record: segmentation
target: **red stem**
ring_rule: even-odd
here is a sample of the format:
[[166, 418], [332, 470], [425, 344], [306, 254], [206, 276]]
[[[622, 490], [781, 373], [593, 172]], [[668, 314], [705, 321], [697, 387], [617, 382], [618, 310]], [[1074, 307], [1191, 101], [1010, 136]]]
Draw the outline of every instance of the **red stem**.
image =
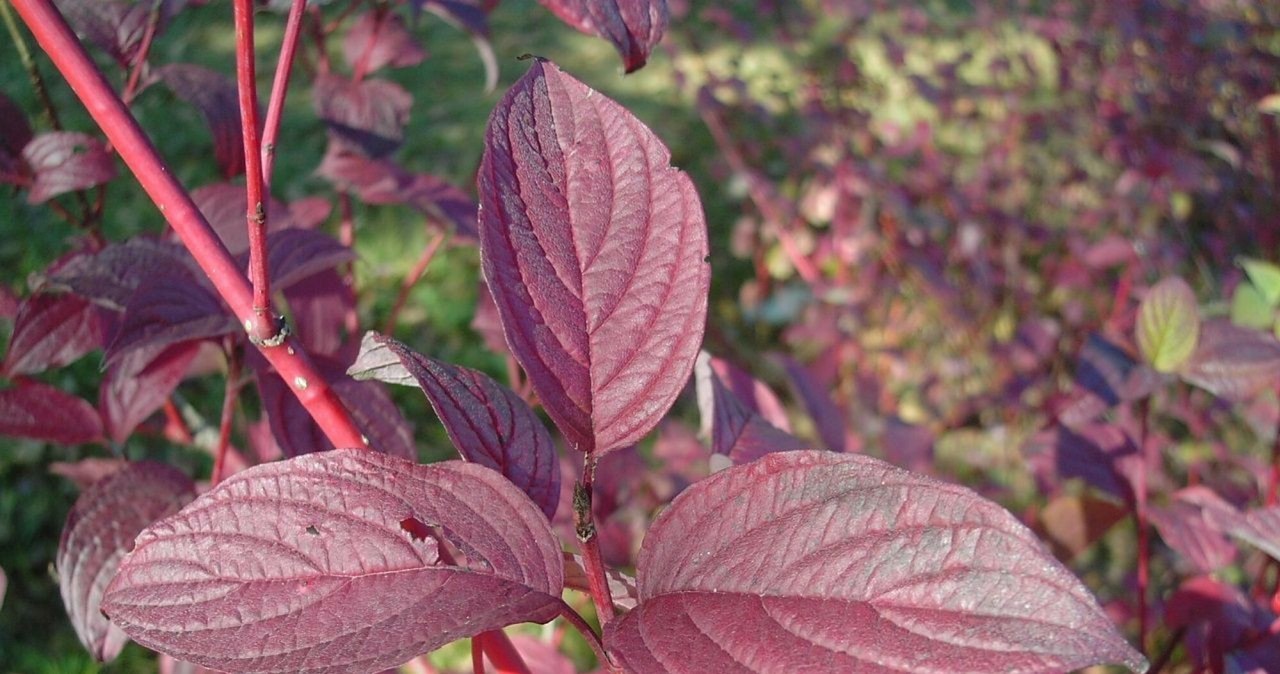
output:
[[587, 454], [584, 458], [583, 478], [575, 487], [573, 502], [576, 532], [582, 549], [583, 565], [591, 595], [602, 627], [616, 617], [616, 610], [608, 584], [600, 550], [592, 503], [593, 477], [595, 466], [595, 458], [593, 454]]
[[527, 665], [506, 634], [500, 630], [485, 632], [473, 637], [473, 643], [478, 642], [499, 674], [531, 674]]
[[562, 603], [561, 616], [585, 638], [595, 654], [600, 664], [606, 671], [611, 672], [619, 671], [615, 663], [609, 659], [599, 636], [579, 613], [566, 603]]
[[[148, 139], [50, 0], [12, 0], [12, 4], [46, 53], [65, 78], [150, 197], [173, 228], [234, 314], [242, 323], [251, 322], [255, 317], [249, 283], [188, 194], [172, 175]], [[365, 442], [340, 400], [313, 366], [296, 339], [287, 339], [278, 347], [261, 348], [263, 355], [285, 380], [331, 441], [338, 447], [365, 447]]]
[[[1136, 599], [1139, 624], [1138, 644], [1140, 653], [1146, 654], [1146, 638], [1148, 630], [1147, 601], [1149, 582], [1150, 543], [1147, 516], [1147, 487], [1146, 472], [1145, 468], [1138, 471], [1134, 481], [1135, 503], [1134, 512], [1138, 538], [1137, 595]], [[1140, 426], [1139, 441], [1140, 455], [1144, 464], [1148, 458], [1147, 447], [1150, 409], [1149, 398], [1143, 398], [1139, 403]]]
[[387, 10], [385, 6], [379, 6], [375, 11], [375, 23], [372, 35], [366, 43], [364, 48], [353, 66], [352, 80], [359, 83], [367, 73], [369, 60], [374, 47], [377, 43], [378, 36], [382, 29], [388, 14]]
[[263, 171], [259, 131], [254, 44], [253, 0], [233, 0], [234, 13], [238, 94], [245, 159], [247, 206], [246, 214], [249, 246], [249, 276], [253, 295], [252, 299], [253, 321], [245, 324], [251, 341], [270, 344], [278, 339], [277, 320], [272, 310], [266, 236], [267, 228], [266, 202], [263, 192]]
[[215, 486], [222, 480], [225, 470], [225, 463], [228, 452], [236, 402], [240, 389], [240, 360], [234, 348], [228, 348], [228, 369], [220, 422], [218, 441], [215, 450], [215, 458], [210, 480], [210, 486]]
[[413, 287], [422, 277], [445, 239], [445, 233], [441, 230], [428, 244], [413, 267], [402, 282], [399, 292], [384, 324], [383, 333], [390, 335], [394, 332], [399, 313], [403, 308]]
[[471, 657], [473, 674], [485, 674], [484, 655], [482, 639], [478, 636], [471, 640]]
[[298, 48], [304, 14], [306, 7], [306, 0], [294, 0], [287, 18], [286, 25], [265, 119], [261, 153], [263, 191], [269, 193], [277, 144], [277, 140], [283, 114], [284, 102], [287, 96], [294, 61]]

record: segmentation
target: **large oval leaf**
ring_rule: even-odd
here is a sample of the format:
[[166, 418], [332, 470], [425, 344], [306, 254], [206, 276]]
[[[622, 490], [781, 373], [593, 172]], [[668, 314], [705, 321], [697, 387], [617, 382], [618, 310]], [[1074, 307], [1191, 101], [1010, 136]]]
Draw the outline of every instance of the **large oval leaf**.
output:
[[465, 459], [499, 471], [533, 499], [550, 519], [554, 517], [559, 501], [560, 469], [556, 448], [546, 428], [533, 411], [514, 391], [497, 383], [483, 373], [418, 354], [394, 339], [370, 331], [363, 339], [359, 356], [347, 373], [354, 377], [418, 387], [427, 397], [458, 452]]
[[89, 352], [102, 346], [105, 327], [98, 308], [78, 296], [59, 293], [40, 293], [24, 299], [14, 320], [13, 332], [4, 358], [3, 371], [9, 376], [38, 373], [69, 364]]
[[121, 560], [132, 546], [135, 537], [145, 528], [160, 518], [174, 513], [195, 497], [194, 484], [185, 475], [166, 465], [152, 462], [129, 463], [96, 482], [82, 493], [68, 514], [59, 545], [56, 564], [64, 606], [81, 641], [93, 656], [100, 661], [113, 660], [127, 641], [125, 634], [109, 623], [99, 610], [100, 601]]
[[966, 489], [941, 483], [863, 456], [801, 451], [771, 454], [754, 463], [725, 470], [688, 488], [659, 518], [646, 537], [638, 561], [639, 607], [606, 629], [606, 644], [630, 672], [1005, 672], [1056, 672], [1103, 662], [1118, 662], [1140, 671], [1145, 660], [1121, 638], [1089, 592], [1010, 514]]
[[558, 614], [563, 581], [561, 549], [543, 514], [526, 496], [493, 470], [457, 461], [425, 466], [371, 451], [342, 449], [259, 466], [237, 473], [175, 515], [144, 531], [108, 590], [102, 609], [132, 638], [146, 646], [196, 664], [231, 672], [376, 672], [457, 639], [522, 621], [547, 622]]
[[709, 273], [705, 220], [690, 178], [669, 166], [669, 153], [655, 135], [623, 107], [540, 59], [508, 92], [490, 117], [479, 178], [481, 243], [484, 270], [512, 351], [528, 374], [536, 394], [568, 440], [580, 450], [603, 452], [633, 443], [655, 426], [687, 381], [701, 341], [706, 314]]

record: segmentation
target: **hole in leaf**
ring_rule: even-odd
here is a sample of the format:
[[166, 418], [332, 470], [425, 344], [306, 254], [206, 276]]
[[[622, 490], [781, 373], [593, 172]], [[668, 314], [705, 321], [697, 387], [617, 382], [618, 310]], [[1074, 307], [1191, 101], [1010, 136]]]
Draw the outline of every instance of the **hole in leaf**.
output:
[[431, 527], [415, 517], [410, 516], [400, 521], [400, 527], [409, 534], [416, 541], [420, 541], [435, 538], [434, 533]]
[[319, 530], [313, 525], [308, 525], [305, 530], [309, 535], [316, 536], [320, 534]]

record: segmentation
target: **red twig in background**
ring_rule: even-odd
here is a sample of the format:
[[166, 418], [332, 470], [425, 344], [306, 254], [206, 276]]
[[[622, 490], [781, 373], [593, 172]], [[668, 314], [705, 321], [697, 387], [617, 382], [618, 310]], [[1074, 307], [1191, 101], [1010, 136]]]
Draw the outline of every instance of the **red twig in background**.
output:
[[[187, 193], [172, 175], [151, 143], [50, 0], [12, 0], [13, 5], [40, 45], [63, 75], [144, 189], [184, 243], [223, 299], [242, 323], [251, 321], [254, 317], [251, 289], [247, 280]], [[286, 339], [279, 348], [262, 348], [263, 355], [280, 374], [331, 441], [338, 447], [365, 447], [365, 442], [340, 400], [313, 366], [296, 339]]]
[[229, 446], [235, 407], [241, 385], [240, 378], [241, 363], [236, 351], [228, 348], [228, 371], [226, 377], [226, 383], [219, 427], [219, 433], [214, 455], [215, 459], [210, 479], [210, 486], [216, 486], [224, 476], [226, 459]]
[[446, 237], [445, 231], [441, 231], [434, 236], [403, 281], [400, 289], [384, 324], [383, 332], [389, 335], [393, 333], [398, 319], [398, 315], [407, 301], [412, 289], [425, 273]]
[[252, 320], [244, 324], [251, 341], [260, 346], [274, 347], [278, 345], [281, 335], [277, 320], [271, 308], [271, 299], [266, 237], [267, 225], [267, 203], [263, 193], [263, 172], [258, 121], [254, 43], [253, 0], [233, 0], [236, 47], [237, 83], [245, 162], [247, 205], [246, 215], [249, 246], [249, 277], [252, 288]]
[[595, 654], [602, 668], [607, 672], [616, 672], [620, 671], [617, 667], [609, 658], [598, 635], [579, 613], [566, 603], [562, 603], [561, 616], [582, 635]]
[[132, 101], [137, 92], [141, 79], [141, 75], [151, 48], [152, 43], [157, 32], [161, 14], [162, 0], [153, 0], [142, 39], [134, 58], [124, 90], [121, 97], [127, 105]]
[[304, 14], [306, 7], [306, 0], [293, 0], [287, 19], [279, 57], [268, 104], [263, 133], [261, 154], [263, 191], [269, 193], [276, 151], [278, 134], [283, 114], [284, 102], [287, 96], [294, 59], [298, 48]]

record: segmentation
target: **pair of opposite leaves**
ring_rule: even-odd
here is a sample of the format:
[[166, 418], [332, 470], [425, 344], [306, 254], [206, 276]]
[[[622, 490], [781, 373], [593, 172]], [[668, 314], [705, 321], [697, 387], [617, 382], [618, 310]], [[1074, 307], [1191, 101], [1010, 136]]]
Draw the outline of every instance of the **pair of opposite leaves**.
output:
[[[606, 628], [605, 647], [628, 671], [1058, 671], [1100, 662], [1121, 662], [1138, 671], [1146, 664], [1120, 637], [1087, 590], [1014, 517], [970, 491], [919, 477], [866, 457], [799, 451], [767, 456], [704, 479], [679, 496], [647, 532], [637, 565], [638, 606]], [[522, 621], [549, 622], [563, 609], [564, 559], [544, 509], [497, 471], [456, 461], [424, 466], [372, 452], [336, 450], [248, 469], [141, 533], [102, 597], [102, 608], [126, 635], [150, 647], [205, 666], [232, 671], [373, 672], [455, 640]], [[576, 449], [601, 453], [634, 442], [649, 432], [683, 389], [699, 347], [707, 297], [706, 232], [697, 196], [687, 176], [670, 167], [667, 148], [625, 109], [540, 60], [501, 101], [490, 120], [480, 178], [483, 265], [511, 347], [552, 419]], [[459, 412], [476, 424], [495, 423], [490, 404], [481, 395]]]

